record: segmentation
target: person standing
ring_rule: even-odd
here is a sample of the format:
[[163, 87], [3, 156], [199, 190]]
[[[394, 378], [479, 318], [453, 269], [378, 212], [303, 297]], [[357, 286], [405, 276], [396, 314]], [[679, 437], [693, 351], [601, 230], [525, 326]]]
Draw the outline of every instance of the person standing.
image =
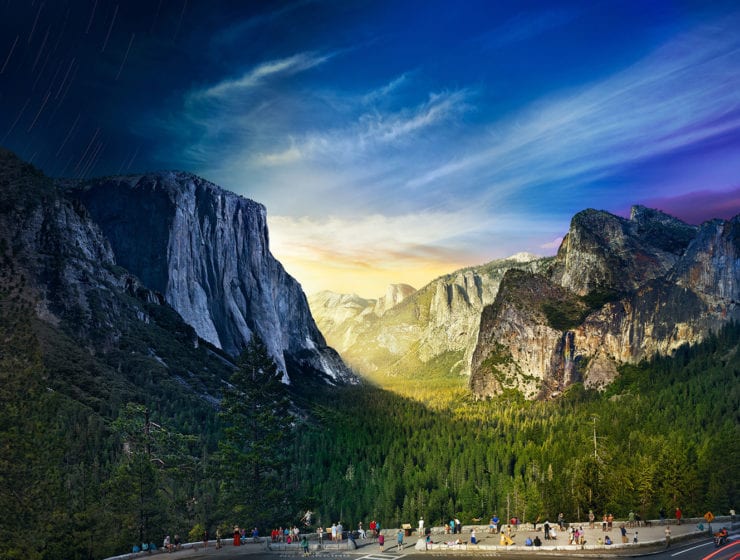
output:
[[681, 524], [682, 512], [680, 508], [678, 507], [676, 507], [675, 512], [675, 517], [677, 521], [677, 525], [679, 525]]
[[544, 536], [545, 540], [550, 540], [550, 527], [549, 520], [546, 520], [544, 526]]
[[333, 523], [331, 529], [331, 539], [332, 541], [336, 541], [337, 537], [337, 527], [336, 523]]
[[590, 509], [588, 514], [589, 526], [590, 529], [594, 529], [595, 514], [594, 513], [592, 509]]
[[343, 527], [340, 521], [337, 525], [336, 529], [337, 539], [337, 540], [340, 544], [343, 538]]
[[209, 537], [207, 528], [205, 529], [203, 533], [203, 542], [204, 548], [207, 548], [208, 544]]
[[419, 521], [418, 522], [418, 532], [419, 536], [422, 536], [424, 533], [424, 522], [423, 517], [420, 517]]
[[304, 534], [301, 541], [301, 547], [303, 550], [303, 556], [309, 556], [309, 544], [306, 536]]
[[384, 536], [382, 533], [382, 531], [379, 531], [378, 536], [378, 543], [381, 554], [384, 550]]
[[670, 546], [671, 534], [671, 530], [669, 525], [666, 525], [664, 530], [665, 536], [665, 548], [669, 548]]
[[234, 526], [233, 539], [233, 546], [240, 546], [240, 531], [238, 526]]
[[402, 529], [399, 529], [397, 533], [397, 548], [399, 552], [403, 549], [403, 540], [404, 534]]
[[564, 515], [561, 511], [558, 515], [557, 519], [558, 525], [561, 531], [564, 529]]

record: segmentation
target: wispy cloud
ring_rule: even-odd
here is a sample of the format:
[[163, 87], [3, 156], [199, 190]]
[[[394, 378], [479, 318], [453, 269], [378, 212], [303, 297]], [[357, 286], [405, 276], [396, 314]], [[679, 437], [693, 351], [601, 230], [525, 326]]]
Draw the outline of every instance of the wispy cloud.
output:
[[390, 95], [394, 93], [409, 82], [409, 73], [404, 73], [386, 84], [362, 96], [362, 102], [365, 104], [373, 104], [388, 97]]
[[[329, 158], [333, 161], [339, 160], [348, 165], [355, 163], [357, 159], [373, 153], [389, 144], [412, 140], [429, 129], [451, 122], [470, 108], [468, 102], [469, 92], [460, 90], [449, 92], [431, 93], [426, 101], [413, 107], [404, 108], [394, 112], [376, 110], [366, 111], [326, 129], [309, 131], [298, 138], [291, 135], [288, 139], [290, 146], [271, 153], [257, 153], [250, 159], [254, 165], [271, 165], [291, 163], [301, 160], [311, 160], [320, 161]], [[363, 102], [355, 99], [355, 104]]]
[[318, 53], [301, 53], [285, 58], [265, 62], [249, 70], [240, 77], [233, 79], [227, 79], [201, 90], [194, 91], [191, 95], [196, 98], [221, 98], [233, 95], [240, 90], [253, 88], [262, 84], [271, 77], [279, 75], [290, 75], [302, 72], [324, 63], [331, 58], [334, 54], [319, 54]]

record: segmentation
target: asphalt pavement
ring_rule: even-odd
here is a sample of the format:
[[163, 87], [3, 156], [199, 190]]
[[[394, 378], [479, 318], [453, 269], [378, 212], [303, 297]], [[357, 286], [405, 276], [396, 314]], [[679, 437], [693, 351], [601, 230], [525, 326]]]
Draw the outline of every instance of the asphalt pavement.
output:
[[[356, 549], [346, 539], [340, 543], [324, 542], [320, 549], [313, 540], [310, 555], [323, 558], [343, 558], [355, 560], [388, 560], [403, 556], [412, 560], [419, 557], [449, 558], [463, 556], [503, 557], [521, 559], [546, 556], [606, 558], [625, 557], [648, 557], [652, 560], [700, 560], [716, 551], [704, 519], [685, 519], [680, 526], [673, 519], [663, 524], [655, 520], [646, 525], [631, 527], [625, 526], [628, 542], [623, 545], [620, 532], [621, 521], [615, 521], [610, 531], [603, 531], [600, 523], [590, 528], [587, 523], [573, 523], [575, 527], [583, 527], [586, 539], [583, 545], [568, 544], [567, 530], [559, 531], [556, 541], [544, 541], [542, 524], [535, 531], [530, 524], [511, 531], [512, 545], [501, 545], [501, 535], [489, 533], [487, 525], [464, 526], [461, 534], [449, 535], [440, 527], [432, 528], [432, 546], [430, 550], [416, 550], [418, 535], [415, 530], [410, 536], [404, 536], [404, 546], [399, 550], [396, 545], [397, 529], [384, 530], [386, 546], [381, 551], [376, 539], [356, 539]], [[117, 555], [116, 560], [152, 557], [176, 560], [182, 559], [287, 558], [303, 557], [299, 545], [270, 544], [265, 540], [259, 543], [249, 541], [241, 546], [232, 546], [231, 540], [225, 539], [221, 548], [217, 549], [213, 541], [205, 548], [202, 543], [187, 544], [181, 551]], [[727, 557], [720, 548], [711, 560], [740, 559], [740, 524], [736, 524], [737, 529], [731, 529], [730, 519], [718, 518], [712, 524], [712, 532], [724, 526], [730, 529], [734, 539], [726, 549]], [[527, 538], [539, 537], [544, 544], [540, 547], [529, 547], [524, 544]], [[665, 547], [665, 526], [670, 526], [671, 534], [670, 548]], [[473, 528], [478, 541], [477, 546], [469, 543]], [[615, 544], [611, 545], [602, 544], [607, 534]]]

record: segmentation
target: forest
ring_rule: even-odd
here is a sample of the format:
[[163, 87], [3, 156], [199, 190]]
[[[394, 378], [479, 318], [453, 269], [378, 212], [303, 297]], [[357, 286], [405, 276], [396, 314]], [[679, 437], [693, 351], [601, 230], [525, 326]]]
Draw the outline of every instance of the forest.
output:
[[100, 558], [129, 551], [136, 542], [161, 542], [165, 534], [178, 534], [182, 540], [199, 540], [204, 532], [228, 534], [234, 526], [258, 527], [263, 534], [276, 526], [297, 524], [305, 510], [314, 511], [314, 523], [342, 522], [348, 528], [375, 518], [388, 528], [424, 517], [428, 524], [439, 524], [456, 515], [465, 523], [497, 514], [532, 521], [565, 513], [566, 519], [583, 519], [588, 509], [624, 517], [631, 508], [647, 519], [679, 505], [688, 516], [711, 510], [724, 513], [738, 502], [736, 474], [740, 468], [740, 360], [738, 353], [740, 326], [732, 323], [700, 345], [680, 348], [675, 355], [621, 368], [621, 377], [602, 394], [576, 384], [556, 400], [532, 403], [513, 391], [495, 399], [476, 401], [455, 383], [418, 376], [395, 384], [416, 384], [416, 399], [367, 382], [357, 386], [329, 387], [304, 379], [286, 387], [258, 339], [240, 357], [218, 404], [182, 394], [175, 379], [158, 378], [138, 363], [118, 365], [143, 390], [123, 392], [105, 385], [102, 371], [71, 341], [52, 334], [34, 317], [22, 285], [5, 284], [0, 297], [0, 445], [0, 507], [8, 513], [0, 529], [7, 559]]

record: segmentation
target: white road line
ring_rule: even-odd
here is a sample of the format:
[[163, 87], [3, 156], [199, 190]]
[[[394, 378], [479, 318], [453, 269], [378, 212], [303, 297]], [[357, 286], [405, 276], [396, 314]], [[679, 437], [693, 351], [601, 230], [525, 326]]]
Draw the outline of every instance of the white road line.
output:
[[673, 557], [678, 556], [687, 552], [703, 547], [714, 543], [710, 541], [684, 550], [673, 554], [671, 556]]

